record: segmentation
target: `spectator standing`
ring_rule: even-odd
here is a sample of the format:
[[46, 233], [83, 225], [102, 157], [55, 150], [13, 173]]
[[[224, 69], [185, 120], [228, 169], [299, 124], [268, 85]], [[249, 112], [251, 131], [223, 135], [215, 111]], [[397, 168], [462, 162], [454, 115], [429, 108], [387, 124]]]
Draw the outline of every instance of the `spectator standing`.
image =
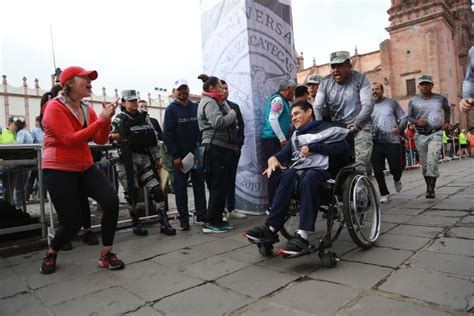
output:
[[386, 159], [388, 161], [390, 173], [392, 174], [394, 185], [396, 192], [400, 192], [402, 189], [401, 177], [403, 171], [401, 157], [400, 132], [402, 129], [399, 125], [405, 114], [399, 103], [396, 101], [383, 95], [384, 92], [382, 84], [376, 82], [372, 84], [372, 91], [374, 102], [374, 107], [371, 118], [373, 146], [371, 159], [375, 177], [377, 181], [381, 197], [380, 200], [381, 203], [388, 203], [390, 200], [390, 193], [386, 185], [384, 172]]
[[407, 154], [407, 167], [411, 167], [417, 164], [418, 162], [418, 155], [416, 147], [416, 144], [414, 140], [415, 132], [415, 128], [413, 124], [409, 123], [408, 122], [408, 126], [405, 132], [406, 140], [406, 148], [408, 149]]
[[[266, 105], [264, 126], [262, 136], [262, 144], [263, 158], [265, 162], [272, 156], [286, 146], [290, 135], [291, 117], [290, 102], [293, 98], [295, 93], [296, 84], [293, 80], [286, 79], [281, 82], [278, 91], [268, 98]], [[271, 212], [270, 211], [278, 181], [278, 176], [273, 177], [268, 179], [268, 208], [267, 213]]]
[[422, 167], [422, 173], [427, 186], [426, 194], [426, 198], [435, 198], [435, 192], [436, 180], [439, 176], [438, 162], [442, 145], [442, 127], [446, 127], [449, 123], [450, 119], [450, 109], [448, 101], [444, 96], [432, 92], [434, 83], [431, 75], [424, 74], [418, 77], [418, 87], [420, 94], [414, 97], [409, 101], [407, 117], [410, 122], [414, 124], [416, 129], [415, 140]]
[[228, 101], [229, 91], [228, 84], [223, 80], [221, 80], [222, 89], [223, 93], [223, 102], [227, 104], [230, 108], [236, 112], [236, 135], [231, 135], [234, 137], [239, 149], [232, 152], [232, 157], [230, 162], [231, 168], [229, 168], [230, 175], [229, 176], [229, 184], [228, 193], [226, 199], [226, 205], [227, 211], [225, 215], [225, 220], [232, 219], [242, 219], [248, 217], [242, 213], [235, 209], [235, 186], [237, 170], [240, 157], [241, 153], [241, 149], [244, 143], [245, 137], [244, 131], [245, 127], [244, 121], [241, 113], [239, 105], [229, 100]]
[[233, 167], [231, 162], [236, 153], [239, 149], [238, 140], [231, 135], [236, 135], [238, 126], [236, 111], [231, 109], [226, 102], [223, 102], [223, 94], [221, 81], [217, 77], [204, 75], [197, 77], [203, 81], [203, 91], [201, 100], [198, 109], [198, 118], [199, 128], [202, 134], [202, 139], [201, 144], [207, 144], [209, 149], [207, 156], [209, 165], [206, 181], [209, 192], [209, 197], [208, 210], [206, 218], [206, 223], [203, 228], [203, 233], [223, 233], [235, 227], [227, 222], [223, 221], [223, 214], [227, 197], [230, 189], [231, 173]]
[[295, 99], [294, 101], [295, 103], [301, 101], [307, 101], [309, 97], [308, 89], [307, 86], [301, 85], [300, 85], [296, 87], [295, 92]]
[[370, 118], [374, 107], [372, 97], [371, 86], [366, 75], [352, 70], [349, 51], [339, 51], [330, 54], [331, 74], [323, 78], [319, 87], [314, 105], [314, 109], [317, 121], [326, 117], [339, 126], [356, 129], [357, 133], [354, 140], [355, 156], [356, 162], [360, 162], [363, 165], [358, 169], [367, 174], [371, 174], [370, 160], [372, 149], [372, 129], [370, 123]]
[[181, 79], [176, 81], [175, 80], [173, 92], [175, 99], [170, 103], [166, 109], [164, 120], [164, 128], [163, 139], [167, 150], [173, 160], [174, 189], [180, 224], [180, 229], [185, 231], [190, 230], [188, 204], [187, 188], [189, 177], [191, 177], [197, 221], [199, 223], [204, 223], [206, 214], [206, 201], [204, 181], [204, 175], [199, 171], [192, 169], [186, 173], [182, 172], [183, 167], [182, 160], [187, 155], [194, 152], [199, 139], [200, 134], [197, 115], [198, 105], [189, 100], [189, 87], [186, 80]]
[[103, 212], [101, 226], [103, 246], [100, 251], [100, 258], [98, 263], [100, 267], [114, 270], [124, 268], [126, 264], [111, 252], [118, 218], [119, 199], [116, 193], [104, 175], [94, 166], [88, 142], [92, 138], [97, 144], [103, 144], [107, 142], [112, 119], [118, 102], [105, 106], [99, 116], [82, 99], [90, 96], [92, 92], [91, 81], [96, 79], [98, 75], [96, 71], [89, 71], [79, 67], [68, 67], [60, 74], [60, 80], [63, 87], [63, 95], [51, 101], [44, 111], [43, 121], [45, 141], [44, 151], [42, 164], [44, 172], [45, 183], [53, 204], [61, 220], [61, 224], [58, 228], [43, 260], [40, 271], [44, 274], [49, 274], [55, 272], [57, 255], [63, 244], [73, 238], [81, 228], [82, 222], [81, 218], [82, 214], [80, 203], [83, 194], [94, 199], [101, 205]]

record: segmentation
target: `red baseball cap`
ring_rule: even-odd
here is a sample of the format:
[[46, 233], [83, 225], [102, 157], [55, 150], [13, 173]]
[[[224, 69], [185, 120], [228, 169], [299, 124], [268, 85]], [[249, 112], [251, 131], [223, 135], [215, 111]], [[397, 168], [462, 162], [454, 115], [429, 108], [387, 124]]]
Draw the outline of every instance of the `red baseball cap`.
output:
[[76, 66], [72, 66], [63, 70], [60, 75], [60, 82], [62, 86], [64, 86], [66, 82], [76, 76], [85, 76], [89, 78], [90, 80], [94, 80], [97, 79], [98, 75], [97, 71], [93, 70], [86, 70], [80, 67]]

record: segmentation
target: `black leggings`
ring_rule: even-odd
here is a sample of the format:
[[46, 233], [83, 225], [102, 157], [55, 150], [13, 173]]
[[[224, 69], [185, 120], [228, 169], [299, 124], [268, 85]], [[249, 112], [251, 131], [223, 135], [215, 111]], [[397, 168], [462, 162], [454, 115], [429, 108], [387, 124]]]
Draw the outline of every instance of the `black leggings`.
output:
[[90, 168], [82, 172], [73, 172], [48, 169], [44, 169], [44, 176], [46, 188], [50, 194], [52, 202], [58, 214], [60, 224], [50, 245], [54, 251], [59, 251], [64, 243], [71, 240], [79, 231], [83, 223], [83, 211], [81, 211], [81, 201], [86, 196], [96, 200], [103, 210], [103, 215], [101, 221], [102, 240], [103, 246], [112, 246], [118, 219], [119, 200], [117, 195], [103, 173], [98, 170], [95, 166], [91, 166]]
[[393, 179], [396, 181], [400, 180], [403, 171], [401, 163], [401, 148], [400, 144], [384, 143], [374, 143], [373, 146], [371, 159], [374, 171], [374, 175], [377, 181], [381, 196], [388, 195], [389, 193], [385, 180], [384, 170], [385, 168], [385, 160], [389, 161], [388, 162], [390, 172], [393, 176]]

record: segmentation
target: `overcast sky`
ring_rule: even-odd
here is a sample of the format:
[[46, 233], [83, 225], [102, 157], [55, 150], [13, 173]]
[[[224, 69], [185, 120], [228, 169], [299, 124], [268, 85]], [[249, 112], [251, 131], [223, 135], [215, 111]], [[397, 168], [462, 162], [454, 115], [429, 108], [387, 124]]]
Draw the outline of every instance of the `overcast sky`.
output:
[[[93, 84], [95, 94], [101, 94], [101, 88], [106, 87], [108, 95], [112, 95], [115, 88], [119, 90], [136, 88], [144, 95], [149, 92], [156, 96], [155, 87], [170, 89], [174, 80], [184, 78], [189, 81], [192, 93], [200, 93], [201, 84], [196, 78], [202, 71], [200, 0], [177, 0], [159, 1], [141, 0], [127, 1], [123, 0], [107, 1], [94, 0], [66, 1], [9, 0], [2, 2], [2, 12], [0, 20], [1, 47], [0, 54], [0, 75], [6, 74], [10, 85], [21, 86], [23, 76], [27, 76], [30, 88], [37, 77], [43, 90], [49, 88], [51, 75], [54, 71], [50, 32], [50, 23], [53, 31], [56, 66], [64, 68], [73, 64], [98, 71], [99, 77]], [[304, 52], [305, 67], [310, 67], [314, 56], [318, 64], [328, 62], [330, 51], [347, 50], [353, 54], [356, 45], [360, 54], [380, 49], [378, 44], [389, 36], [385, 29], [389, 24], [387, 11], [390, 6], [390, 0], [292, 0], [295, 45], [298, 52]]]

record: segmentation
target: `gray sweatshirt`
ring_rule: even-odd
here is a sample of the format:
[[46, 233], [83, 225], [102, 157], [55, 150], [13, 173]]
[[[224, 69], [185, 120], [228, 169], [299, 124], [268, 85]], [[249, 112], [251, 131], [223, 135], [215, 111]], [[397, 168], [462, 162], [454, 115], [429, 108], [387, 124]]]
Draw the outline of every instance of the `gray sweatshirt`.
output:
[[373, 143], [391, 143], [400, 144], [400, 136], [393, 133], [394, 130], [398, 127], [400, 122], [405, 114], [403, 110], [398, 102], [388, 97], [384, 97], [380, 102], [376, 102], [371, 117]]
[[197, 114], [199, 128], [202, 134], [202, 143], [206, 144], [210, 143], [215, 131], [215, 135], [212, 141], [212, 144], [238, 151], [239, 145], [231, 143], [230, 129], [235, 128], [236, 122], [236, 112], [228, 112], [231, 110], [227, 104], [220, 106], [214, 98], [203, 95], [199, 104]]
[[370, 117], [373, 109], [373, 104], [371, 86], [366, 75], [352, 70], [351, 76], [343, 83], [339, 85], [331, 75], [325, 76], [320, 85], [317, 93], [315, 103], [313, 105], [317, 121], [322, 118], [322, 112], [324, 108], [328, 110], [331, 118], [333, 122], [345, 125], [354, 123], [362, 127], [370, 121]]
[[474, 46], [470, 48], [468, 56], [468, 63], [466, 71], [466, 76], [464, 82], [463, 80], [462, 93], [462, 97], [465, 98], [474, 98]]
[[449, 103], [445, 96], [435, 93], [433, 93], [431, 98], [427, 100], [417, 95], [410, 100], [408, 106], [407, 118], [411, 123], [416, 124], [416, 120], [423, 119], [427, 121], [426, 125], [422, 127], [420, 126], [416, 126], [417, 131], [428, 132], [435, 130], [440, 129], [443, 123], [449, 123], [451, 113]]

